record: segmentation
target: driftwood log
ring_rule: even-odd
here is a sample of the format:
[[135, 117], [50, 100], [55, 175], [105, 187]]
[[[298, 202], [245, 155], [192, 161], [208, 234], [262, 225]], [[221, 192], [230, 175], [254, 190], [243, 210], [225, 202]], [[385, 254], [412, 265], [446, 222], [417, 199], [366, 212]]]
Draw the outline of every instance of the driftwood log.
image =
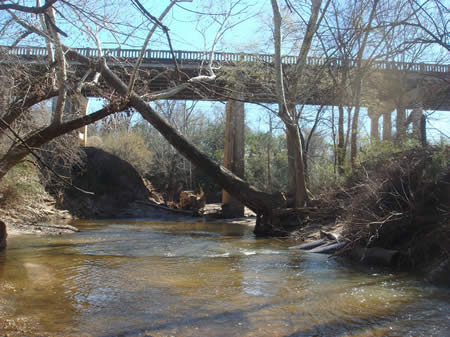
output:
[[257, 213], [256, 225], [254, 231], [255, 235], [266, 235], [281, 236], [286, 235], [294, 230], [303, 224], [305, 224], [311, 220], [316, 221], [324, 222], [335, 219], [337, 215], [341, 210], [340, 208], [324, 207], [319, 208], [315, 207], [303, 207], [301, 208], [274, 208], [264, 213]]
[[191, 210], [195, 212], [198, 212], [205, 207], [206, 202], [205, 199], [205, 195], [202, 189], [201, 190], [199, 194], [198, 192], [198, 194], [193, 191], [181, 191], [180, 194], [180, 198], [179, 205], [181, 209], [186, 210]]
[[328, 254], [332, 254], [343, 247], [349, 242], [345, 241], [339, 241], [333, 240], [331, 241], [326, 238], [322, 238], [322, 239], [309, 242], [296, 246], [289, 247], [289, 249], [297, 249], [307, 251], [313, 253]]
[[343, 241], [342, 241], [340, 242], [331, 242], [327, 244], [319, 246], [310, 250], [309, 251], [309, 252], [314, 253], [328, 254], [332, 254], [335, 252], [339, 249], [343, 247], [348, 243]]
[[295, 249], [303, 250], [307, 250], [312, 249], [325, 244], [328, 243], [328, 240], [324, 239], [319, 239], [321, 240], [317, 240], [310, 242], [305, 243], [295, 246], [288, 247], [290, 248], [288, 249], [297, 250]]
[[361, 262], [372, 265], [391, 266], [395, 265], [398, 259], [399, 255], [400, 255], [398, 251], [375, 247], [371, 248], [356, 247], [352, 249], [351, 257], [354, 259]]

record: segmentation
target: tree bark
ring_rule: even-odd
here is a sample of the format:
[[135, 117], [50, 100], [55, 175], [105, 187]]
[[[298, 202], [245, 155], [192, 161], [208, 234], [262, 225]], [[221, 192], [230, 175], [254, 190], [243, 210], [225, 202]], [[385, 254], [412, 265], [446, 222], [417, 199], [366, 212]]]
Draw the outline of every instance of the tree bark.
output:
[[[25, 111], [34, 105], [47, 99], [54, 97], [58, 95], [58, 89], [49, 89], [43, 93], [41, 92], [45, 90], [43, 90], [35, 94], [25, 95], [27, 97], [23, 99], [17, 99], [5, 109], [4, 113], [2, 116], [3, 120], [9, 125], [10, 125], [23, 114], [24, 110]], [[0, 123], [0, 132], [1, 132], [8, 128], [2, 123]]]
[[296, 182], [295, 158], [295, 152], [294, 143], [292, 137], [287, 128], [286, 128], [285, 132], [286, 136], [287, 156], [288, 156], [287, 160], [288, 168], [288, 182], [287, 191], [288, 203], [288, 207], [295, 207]]
[[287, 124], [286, 129], [289, 136], [289, 140], [293, 145], [294, 150], [295, 188], [295, 207], [304, 207], [307, 201], [308, 197], [306, 187], [305, 175], [305, 171], [303, 159], [303, 154], [300, 135], [297, 125]]
[[[288, 158], [294, 161], [294, 169], [292, 172], [292, 163], [289, 164], [289, 179], [290, 183], [295, 180], [295, 198], [294, 207], [303, 207], [307, 201], [307, 197], [303, 159], [302, 145], [298, 128], [298, 120], [295, 108], [296, 102], [296, 93], [295, 84], [289, 98], [289, 103], [286, 99], [286, 94], [284, 86], [283, 71], [281, 59], [281, 24], [282, 19], [277, 0], [271, 0], [273, 13], [274, 29], [274, 61], [276, 88], [279, 110], [279, 116], [283, 121], [285, 125], [287, 134]], [[302, 71], [305, 64], [311, 41], [316, 29], [316, 22], [321, 2], [320, 0], [314, 0], [312, 12], [303, 43], [297, 60], [294, 83], [296, 83], [301, 79]], [[289, 146], [292, 146], [292, 153], [289, 155]]]
[[338, 142], [337, 149], [338, 147], [337, 155], [338, 171], [339, 175], [343, 175], [344, 173], [344, 167], [346, 152], [345, 146], [344, 129], [344, 108], [341, 104], [338, 107], [339, 112], [338, 123]]
[[[356, 163], [357, 151], [357, 140], [358, 134], [359, 114], [360, 108], [359, 97], [357, 100], [357, 106], [355, 106], [352, 122], [351, 131], [351, 135], [350, 154], [350, 158], [352, 167], [354, 167]], [[357, 91], [357, 95], [359, 96], [361, 91]]]
[[355, 109], [352, 121], [351, 134], [351, 141], [350, 156], [352, 167], [356, 166], [355, 165], [357, 153], [357, 145], [358, 127], [359, 117], [361, 98], [361, 94], [363, 74], [362, 70], [362, 60], [364, 52], [367, 42], [369, 34], [371, 30], [371, 26], [375, 16], [377, 5], [379, 0], [374, 0], [373, 3], [368, 21], [368, 22], [361, 46], [358, 51], [356, 60], [357, 64], [356, 72], [355, 87]]

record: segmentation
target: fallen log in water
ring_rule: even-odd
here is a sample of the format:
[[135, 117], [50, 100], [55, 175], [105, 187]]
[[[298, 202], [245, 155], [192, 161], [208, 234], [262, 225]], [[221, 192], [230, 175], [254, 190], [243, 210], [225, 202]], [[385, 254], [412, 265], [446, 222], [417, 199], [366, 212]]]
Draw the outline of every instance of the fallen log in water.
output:
[[188, 216], [194, 216], [195, 214], [196, 213], [190, 210], [185, 210], [170, 208], [166, 206], [157, 204], [156, 203], [144, 200], [137, 200], [134, 202], [141, 204], [159, 209], [161, 209], [169, 212], [176, 213]]
[[281, 217], [296, 216], [304, 217], [307, 216], [312, 216], [316, 218], [323, 218], [334, 217], [340, 210], [339, 208], [329, 207], [315, 208], [317, 207], [303, 207], [299, 208], [276, 208], [272, 210], [272, 216], [283, 218]]
[[331, 242], [324, 245], [322, 245], [310, 250], [308, 250], [308, 252], [315, 253], [327, 254], [331, 254], [338, 250], [339, 249], [345, 246], [347, 242], [341, 241], [343, 242]]
[[395, 250], [390, 250], [376, 247], [370, 248], [356, 247], [352, 249], [351, 254], [352, 258], [359, 261], [367, 264], [387, 266], [393, 266], [396, 262], [399, 256], [399, 252]]
[[322, 245], [328, 243], [329, 241], [325, 239], [319, 239], [321, 240], [317, 240], [310, 242], [304, 243], [300, 245], [290, 247], [287, 249], [292, 249], [307, 250], [312, 249]]
[[317, 240], [296, 246], [289, 247], [289, 249], [295, 249], [304, 250], [313, 253], [331, 254], [333, 253], [337, 250], [343, 247], [348, 242], [344, 241], [339, 242], [337, 241], [330, 241], [324, 238], [324, 239]]

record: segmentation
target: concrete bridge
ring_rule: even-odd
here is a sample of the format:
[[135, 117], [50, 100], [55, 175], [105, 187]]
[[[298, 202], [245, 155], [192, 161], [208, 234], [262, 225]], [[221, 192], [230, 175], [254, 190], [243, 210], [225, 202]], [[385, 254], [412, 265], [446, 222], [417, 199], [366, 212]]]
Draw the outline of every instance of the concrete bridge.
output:
[[[202, 66], [212, 59], [218, 76], [216, 82], [203, 85], [191, 86], [176, 94], [172, 99], [215, 100], [225, 101], [236, 94], [232, 82], [240, 81], [239, 95], [242, 100], [249, 102], [273, 103], [277, 101], [270, 78], [266, 83], [264, 78], [256, 78], [252, 72], [258, 71], [269, 74], [273, 66], [273, 55], [268, 54], [229, 53], [225, 52], [176, 51], [174, 52], [181, 74], [181, 81], [198, 75]], [[450, 65], [421, 63], [373, 61], [367, 64], [363, 61], [362, 65], [369, 73], [363, 87], [364, 105], [371, 106], [373, 102], [395, 101], [398, 96], [414, 96], [414, 99], [403, 99], [403, 108], [412, 109], [420, 105], [422, 109], [450, 111]], [[325, 105], [337, 105], [342, 101], [338, 95], [342, 93], [334, 87], [326, 69], [338, 72], [345, 68], [351, 71], [357, 66], [355, 61], [331, 58], [308, 57], [305, 81], [308, 85], [307, 90], [299, 93], [297, 98], [298, 104]], [[180, 80], [174, 70], [173, 56], [170, 51], [158, 50], [146, 50], [142, 64], [136, 89], [141, 94], [166, 90]], [[38, 66], [46, 64], [47, 49], [43, 47], [0, 47], [0, 64], [20, 63]], [[111, 68], [124, 78], [128, 76], [126, 70], [133, 68], [141, 50], [134, 49], [104, 49], [103, 54]], [[84, 48], [74, 49], [82, 55], [96, 58], [100, 56], [98, 49]], [[281, 60], [287, 69], [295, 64], [297, 59], [295, 56], [284, 56]], [[239, 78], [230, 79], [230, 73], [239, 66]], [[76, 63], [72, 64], [76, 71], [81, 71]], [[95, 96], [96, 92], [87, 92], [88, 96]], [[353, 105], [349, 100], [346, 105]], [[316, 77], [321, 72], [320, 78]]]

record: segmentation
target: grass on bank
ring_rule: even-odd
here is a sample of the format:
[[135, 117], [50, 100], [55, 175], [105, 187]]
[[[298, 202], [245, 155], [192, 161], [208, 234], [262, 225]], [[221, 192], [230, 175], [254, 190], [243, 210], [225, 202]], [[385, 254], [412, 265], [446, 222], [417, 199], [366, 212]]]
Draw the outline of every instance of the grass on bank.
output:
[[0, 182], [0, 208], [4, 209], [17, 207], [18, 205], [41, 200], [46, 194], [44, 186], [41, 184], [39, 168], [30, 160], [25, 160], [20, 163], [9, 170], [5, 177]]

